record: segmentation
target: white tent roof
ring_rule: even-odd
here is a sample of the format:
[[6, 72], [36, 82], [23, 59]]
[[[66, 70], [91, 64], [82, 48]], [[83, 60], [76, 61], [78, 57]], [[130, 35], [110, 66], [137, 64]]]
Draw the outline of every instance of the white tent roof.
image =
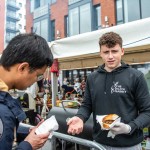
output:
[[90, 54], [94, 53], [99, 52], [99, 43], [98, 45], [99, 37], [104, 33], [112, 31], [117, 33], [120, 34], [123, 39], [123, 47], [126, 48], [134, 47], [139, 46], [146, 45], [150, 44], [150, 18], [145, 18], [147, 19], [143, 19], [124, 24], [111, 27], [95, 31], [77, 35], [75, 36], [70, 37], [54, 41], [50, 43], [49, 44], [52, 50], [52, 52], [54, 56], [54, 58], [61, 58], [75, 56], [81, 55]]

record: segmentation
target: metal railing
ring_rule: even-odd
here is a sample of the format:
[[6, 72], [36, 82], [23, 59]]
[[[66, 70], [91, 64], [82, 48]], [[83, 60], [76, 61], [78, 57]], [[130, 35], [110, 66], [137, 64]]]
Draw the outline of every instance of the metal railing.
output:
[[[87, 140], [80, 138], [69, 135], [64, 134], [57, 132], [53, 132], [53, 134], [52, 139], [49, 140], [51, 140], [50, 144], [51, 150], [56, 150], [56, 138], [61, 139], [64, 141], [68, 141], [74, 143], [75, 143], [75, 150], [77, 150], [77, 148], [76, 144], [82, 145], [87, 147], [90, 148], [94, 148], [96, 150], [106, 150], [103, 146], [96, 142]], [[63, 146], [62, 149], [63, 150]]]

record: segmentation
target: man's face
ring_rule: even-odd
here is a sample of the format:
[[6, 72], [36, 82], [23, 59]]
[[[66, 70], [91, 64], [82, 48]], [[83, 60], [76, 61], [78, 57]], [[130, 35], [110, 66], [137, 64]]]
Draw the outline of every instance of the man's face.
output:
[[100, 56], [101, 56], [105, 64], [105, 71], [106, 69], [109, 73], [110, 72], [121, 65], [121, 58], [124, 54], [124, 49], [123, 49], [118, 45], [120, 44], [116, 44], [114, 47], [110, 48], [109, 48], [104, 45], [101, 46]]
[[26, 69], [18, 79], [15, 84], [15, 88], [21, 90], [25, 90], [26, 88], [31, 86], [31, 85], [39, 80], [40, 80], [44, 77], [43, 75], [46, 70], [47, 66], [46, 66], [42, 67], [43, 68], [32, 70], [30, 73], [30, 68]]

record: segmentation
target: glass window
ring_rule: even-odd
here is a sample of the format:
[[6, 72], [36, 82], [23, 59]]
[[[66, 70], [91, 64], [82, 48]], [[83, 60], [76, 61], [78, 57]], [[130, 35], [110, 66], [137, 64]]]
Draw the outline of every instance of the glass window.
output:
[[54, 41], [55, 39], [55, 20], [51, 21], [51, 40]]
[[48, 29], [48, 19], [43, 19], [45, 20], [42, 20], [38, 22], [34, 23], [33, 32], [34, 32], [39, 35], [41, 35], [44, 39], [48, 41], [48, 32], [49, 34]]
[[22, 29], [22, 25], [20, 23], [19, 25], [19, 29]]
[[8, 16], [16, 18], [16, 12], [14, 11], [9, 11], [11, 10], [7, 11], [7, 14]]
[[22, 14], [19, 13], [19, 18], [22, 18]]
[[117, 24], [123, 23], [123, 13], [122, 0], [117, 0], [116, 3], [117, 15], [116, 13], [117, 17], [116, 15], [117, 19]]
[[126, 7], [124, 7], [125, 11], [124, 9], [125, 13], [125, 22], [135, 21], [136, 20], [140, 19], [140, 9], [139, 0], [125, 0], [124, 6]]
[[40, 35], [40, 22], [36, 22], [35, 24], [34, 22], [34, 28], [33, 32], [34, 32], [39, 35]]
[[90, 31], [91, 31], [91, 16], [90, 7], [90, 3], [80, 6], [80, 33], [84, 33]]
[[141, 8], [142, 14], [142, 18], [145, 18], [150, 17], [150, 0], [141, 0]]
[[86, 32], [91, 31], [91, 10], [90, 3], [83, 5], [80, 6], [69, 10], [69, 34], [70, 36], [75, 35]]
[[32, 13], [34, 10], [34, 0], [30, 0], [32, 1], [29, 3], [31, 3], [30, 12]]
[[68, 17], [69, 16], [65, 16], [64, 18], [64, 22], [65, 32], [65, 37], [68, 37], [69, 33], [68, 34], [69, 30]]
[[71, 9], [69, 12], [69, 25], [70, 33], [69, 31], [70, 35], [70, 36], [79, 34], [79, 15], [78, 6], [77, 8]]
[[17, 35], [14, 33], [7, 32], [6, 35], [6, 40], [9, 41], [14, 37]]
[[35, 2], [34, 6], [35, 4], [35, 8], [41, 7], [40, 6], [40, 0], [35, 0], [34, 4]]
[[94, 29], [96, 30], [101, 28], [101, 6], [100, 5], [96, 5], [95, 7], [94, 5]]
[[21, 8], [22, 7], [22, 3], [19, 3], [19, 7]]
[[16, 22], [8, 21], [7, 22], [7, 28], [9, 28], [15, 30], [16, 28]]
[[41, 23], [41, 36], [47, 40], [48, 42], [48, 20], [46, 19], [44, 20], [42, 20]]
[[116, 12], [117, 24], [129, 22], [137, 20], [144, 18], [150, 17], [150, 13], [149, 8], [150, 4], [150, 0], [116, 0]]

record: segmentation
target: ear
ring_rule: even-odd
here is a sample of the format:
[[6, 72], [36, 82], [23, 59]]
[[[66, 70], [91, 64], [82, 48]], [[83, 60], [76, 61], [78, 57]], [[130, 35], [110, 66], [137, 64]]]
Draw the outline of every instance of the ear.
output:
[[124, 48], [121, 49], [122, 53], [121, 56], [125, 55], [124, 54]]
[[27, 70], [29, 70], [29, 64], [26, 62], [24, 62], [20, 64], [19, 63], [18, 70], [21, 74], [22, 73]]

